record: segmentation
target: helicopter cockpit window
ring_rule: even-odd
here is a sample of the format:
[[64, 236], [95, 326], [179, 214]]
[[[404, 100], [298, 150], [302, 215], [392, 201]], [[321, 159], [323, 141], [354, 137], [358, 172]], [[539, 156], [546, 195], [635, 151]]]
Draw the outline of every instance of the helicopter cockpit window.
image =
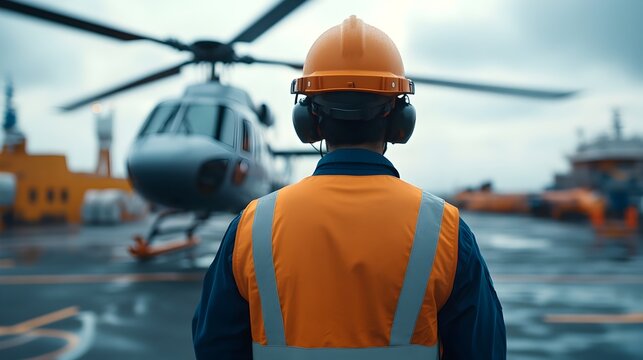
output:
[[187, 110], [181, 123], [181, 132], [188, 134], [195, 134], [204, 135], [210, 137], [214, 137], [215, 133], [217, 118], [217, 107], [212, 105], [197, 104], [193, 105], [190, 105]]
[[207, 136], [218, 140], [224, 144], [234, 147], [235, 143], [236, 120], [234, 112], [229, 108], [219, 105], [195, 104], [188, 107], [182, 120], [179, 129], [181, 133], [190, 134], [197, 134]]
[[162, 133], [167, 129], [171, 119], [173, 118], [179, 108], [178, 104], [161, 104], [154, 109], [150, 115], [145, 125], [141, 131], [140, 136], [143, 136], [155, 133]]

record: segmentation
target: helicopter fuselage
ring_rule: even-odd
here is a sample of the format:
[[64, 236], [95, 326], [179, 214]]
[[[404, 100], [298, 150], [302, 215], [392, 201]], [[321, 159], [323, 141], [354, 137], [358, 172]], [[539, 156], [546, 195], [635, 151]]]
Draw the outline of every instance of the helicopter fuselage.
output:
[[263, 138], [263, 124], [270, 124], [266, 113], [258, 113], [247, 93], [243, 90], [216, 82], [209, 82], [188, 87], [183, 97], [159, 103], [148, 117], [130, 150], [127, 161], [128, 175], [135, 189], [148, 200], [169, 207], [192, 211], [211, 212], [227, 211], [237, 212], [244, 208], [250, 200], [265, 195], [282, 184], [274, 172], [273, 157], [267, 144]]

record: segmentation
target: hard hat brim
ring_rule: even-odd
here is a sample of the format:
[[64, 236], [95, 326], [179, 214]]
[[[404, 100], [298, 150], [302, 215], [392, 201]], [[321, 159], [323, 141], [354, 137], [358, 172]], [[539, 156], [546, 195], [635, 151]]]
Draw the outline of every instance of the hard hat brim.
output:
[[414, 85], [412, 80], [397, 76], [393, 73], [367, 72], [358, 73], [352, 72], [344, 74], [340, 72], [329, 73], [325, 72], [316, 72], [309, 75], [294, 80], [291, 84], [291, 94], [313, 95], [327, 92], [350, 91], [366, 92], [392, 96], [404, 94], [414, 94]]

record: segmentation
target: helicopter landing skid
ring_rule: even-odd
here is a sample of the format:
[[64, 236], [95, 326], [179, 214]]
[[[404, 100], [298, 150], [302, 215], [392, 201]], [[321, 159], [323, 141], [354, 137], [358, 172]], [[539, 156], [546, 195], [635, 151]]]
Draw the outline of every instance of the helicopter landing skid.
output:
[[[175, 215], [184, 214], [184, 211], [173, 210], [169, 210], [159, 214], [153, 224], [146, 239], [143, 235], [135, 235], [134, 240], [135, 244], [128, 247], [129, 253], [139, 260], [147, 260], [160, 255], [187, 249], [191, 248], [199, 244], [200, 240], [194, 233], [196, 229], [204, 223], [208, 218], [210, 214], [197, 214], [193, 222], [187, 226], [162, 229], [160, 225], [167, 218]], [[160, 235], [165, 235], [171, 233], [185, 233], [185, 238], [175, 240], [167, 241], [157, 245], [153, 245], [155, 238]]]
[[138, 234], [134, 238], [135, 244], [128, 248], [130, 254], [140, 260], [146, 260], [160, 255], [177, 251], [191, 248], [199, 244], [200, 241], [198, 237], [194, 236], [189, 237], [186, 239], [179, 239], [170, 241], [157, 245], [153, 245]]

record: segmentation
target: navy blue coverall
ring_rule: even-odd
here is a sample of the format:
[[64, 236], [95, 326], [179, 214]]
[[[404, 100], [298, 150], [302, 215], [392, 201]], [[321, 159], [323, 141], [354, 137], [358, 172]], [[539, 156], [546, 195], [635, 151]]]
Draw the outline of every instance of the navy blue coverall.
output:
[[[451, 295], [438, 314], [438, 329], [443, 351], [443, 359], [506, 359], [506, 335], [502, 309], [488, 271], [473, 234], [464, 221], [460, 218], [457, 268]], [[232, 271], [232, 255], [240, 215], [230, 223], [216, 256], [205, 277], [201, 299], [196, 309], [192, 324], [194, 351], [197, 359], [243, 360], [252, 358], [250, 319], [248, 303], [239, 293]], [[336, 175], [387, 175], [399, 177], [398, 171], [384, 156], [367, 150], [355, 149], [339, 149], [324, 156], [319, 162], [313, 176]]]

